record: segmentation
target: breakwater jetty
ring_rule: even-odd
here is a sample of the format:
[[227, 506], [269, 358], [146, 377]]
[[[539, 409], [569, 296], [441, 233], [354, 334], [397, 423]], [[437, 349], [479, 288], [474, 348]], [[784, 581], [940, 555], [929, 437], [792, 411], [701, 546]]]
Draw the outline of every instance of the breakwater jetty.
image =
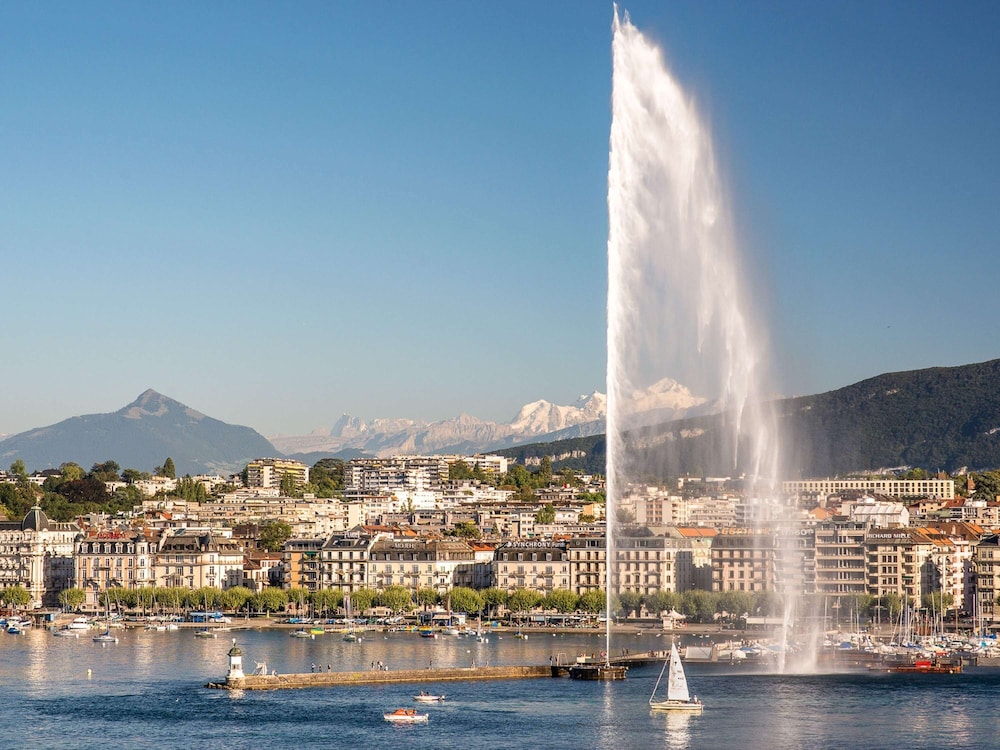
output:
[[411, 684], [433, 682], [502, 680], [553, 677], [553, 671], [550, 665], [538, 666], [504, 666], [457, 668], [442, 668], [387, 671], [323, 672], [310, 673], [233, 675], [232, 671], [224, 681], [208, 683], [207, 687], [234, 690], [270, 690], [381, 684]]

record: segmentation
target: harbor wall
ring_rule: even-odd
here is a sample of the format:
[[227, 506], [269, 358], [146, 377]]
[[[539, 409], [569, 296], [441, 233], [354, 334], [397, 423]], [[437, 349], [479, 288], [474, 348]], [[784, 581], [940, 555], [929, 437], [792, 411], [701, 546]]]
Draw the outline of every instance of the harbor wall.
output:
[[538, 678], [552, 676], [552, 667], [546, 666], [505, 666], [385, 671], [327, 672], [257, 675], [251, 675], [218, 683], [209, 683], [207, 687], [224, 689], [267, 690], [358, 685], [442, 682]]

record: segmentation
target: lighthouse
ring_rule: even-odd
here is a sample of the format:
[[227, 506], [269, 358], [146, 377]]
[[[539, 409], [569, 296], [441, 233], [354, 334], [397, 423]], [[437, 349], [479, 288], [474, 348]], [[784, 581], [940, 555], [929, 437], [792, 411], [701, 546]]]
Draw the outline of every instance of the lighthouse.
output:
[[229, 661], [229, 670], [226, 681], [227, 685], [235, 687], [241, 686], [244, 678], [243, 663], [243, 652], [236, 644], [236, 639], [233, 639], [233, 647], [228, 651]]

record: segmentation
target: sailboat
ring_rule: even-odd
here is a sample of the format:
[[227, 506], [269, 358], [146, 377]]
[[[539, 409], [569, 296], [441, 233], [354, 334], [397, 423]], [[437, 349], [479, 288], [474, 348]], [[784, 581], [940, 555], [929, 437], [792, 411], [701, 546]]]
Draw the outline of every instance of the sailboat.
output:
[[106, 628], [104, 632], [93, 637], [92, 641], [96, 643], [118, 643], [118, 637], [111, 635], [111, 621], [109, 593], [106, 591], [104, 595], [105, 599], [105, 620]]
[[[699, 699], [690, 695], [684, 670], [676, 644], [672, 644], [669, 660], [665, 662], [649, 700], [651, 710], [670, 711], [702, 712], [704, 706]], [[666, 700], [659, 701], [655, 700], [657, 689], [665, 671], [668, 675]]]

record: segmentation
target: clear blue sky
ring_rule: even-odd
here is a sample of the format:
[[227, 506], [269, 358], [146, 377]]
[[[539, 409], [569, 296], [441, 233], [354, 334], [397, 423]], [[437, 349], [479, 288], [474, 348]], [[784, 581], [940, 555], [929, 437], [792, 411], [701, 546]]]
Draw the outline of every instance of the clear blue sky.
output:
[[[443, 419], [463, 413], [506, 421], [526, 402], [541, 398], [560, 403], [604, 387], [607, 145], [610, 122], [611, 3], [577, 2], [336, 2], [6, 3], [0, 6], [0, 237], [3, 265], [0, 433], [14, 433], [78, 414], [118, 410], [149, 386], [219, 419], [272, 434], [299, 434], [330, 425], [341, 415]], [[995, 305], [1000, 271], [1000, 5], [990, 2], [622, 2], [637, 26], [663, 43], [671, 67], [712, 122], [758, 304], [770, 322], [779, 391], [790, 396], [834, 389], [883, 372], [982, 361], [1000, 356], [1000, 318]]]

